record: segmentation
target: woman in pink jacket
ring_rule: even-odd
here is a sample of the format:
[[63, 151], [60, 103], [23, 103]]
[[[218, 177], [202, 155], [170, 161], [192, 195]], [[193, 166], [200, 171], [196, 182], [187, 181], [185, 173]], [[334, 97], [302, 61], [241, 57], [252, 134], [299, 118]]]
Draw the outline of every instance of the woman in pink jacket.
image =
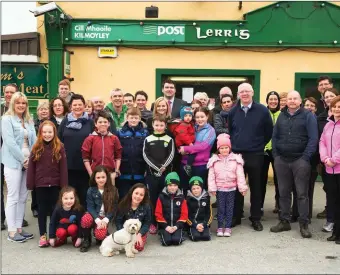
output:
[[209, 160], [207, 167], [209, 169], [208, 180], [208, 190], [212, 196], [216, 196], [218, 208], [217, 211], [217, 219], [218, 223], [217, 236], [222, 237], [222, 236], [229, 237], [231, 236], [231, 228], [235, 196], [237, 188], [244, 197], [248, 188], [246, 184], [245, 176], [243, 168], [244, 162], [240, 154], [231, 153], [231, 147], [230, 136], [227, 134], [220, 134], [217, 138], [217, 148], [219, 153], [218, 155], [214, 154]]
[[334, 223], [333, 232], [331, 237], [327, 238], [328, 241], [334, 241], [338, 244], [340, 244], [340, 96], [336, 96], [332, 101], [330, 105], [331, 110], [333, 115], [328, 118], [328, 122], [324, 128], [323, 132], [320, 139], [319, 149], [321, 161], [324, 163], [326, 170], [327, 182], [329, 185], [327, 188], [327, 192], [330, 194], [327, 207], [332, 207], [334, 210]]

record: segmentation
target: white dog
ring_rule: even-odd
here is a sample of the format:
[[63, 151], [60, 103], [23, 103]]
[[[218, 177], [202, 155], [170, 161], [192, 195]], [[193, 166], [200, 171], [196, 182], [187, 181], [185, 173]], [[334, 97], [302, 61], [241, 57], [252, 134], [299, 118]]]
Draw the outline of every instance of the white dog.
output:
[[132, 258], [139, 252], [135, 249], [135, 245], [137, 237], [137, 233], [138, 233], [141, 227], [141, 222], [137, 219], [128, 219], [124, 224], [122, 229], [106, 237], [103, 241], [99, 249], [102, 255], [108, 257], [119, 254], [119, 251], [125, 249], [126, 255], [127, 257]]

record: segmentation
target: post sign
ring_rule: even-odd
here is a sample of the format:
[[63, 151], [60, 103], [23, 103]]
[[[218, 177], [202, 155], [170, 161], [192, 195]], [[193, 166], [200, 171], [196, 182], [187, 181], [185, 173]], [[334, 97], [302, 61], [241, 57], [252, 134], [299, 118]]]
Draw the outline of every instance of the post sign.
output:
[[30, 99], [48, 99], [47, 82], [47, 72], [48, 68], [46, 64], [1, 64], [1, 78], [2, 94], [4, 93], [4, 89], [7, 84], [11, 83], [15, 83], [18, 87], [19, 91], [23, 93]]

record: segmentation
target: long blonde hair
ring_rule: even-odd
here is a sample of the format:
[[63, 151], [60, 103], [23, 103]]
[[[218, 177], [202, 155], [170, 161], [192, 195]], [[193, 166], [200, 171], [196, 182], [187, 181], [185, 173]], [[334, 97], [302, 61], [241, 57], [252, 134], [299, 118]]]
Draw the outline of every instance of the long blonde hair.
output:
[[171, 116], [170, 107], [167, 100], [163, 97], [158, 97], [160, 98], [157, 98], [154, 104], [153, 115], [153, 117], [157, 115], [157, 108], [158, 106], [161, 101], [165, 101], [165, 102], [167, 106], [167, 110], [166, 114], [165, 114], [167, 118], [170, 118]]
[[25, 122], [29, 122], [31, 121], [31, 117], [29, 113], [28, 99], [27, 99], [26, 95], [20, 92], [17, 92], [12, 95], [8, 110], [5, 114], [6, 115], [16, 116], [15, 109], [15, 102], [19, 99], [23, 99], [26, 103], [27, 106], [25, 111], [23, 114], [23, 118]]

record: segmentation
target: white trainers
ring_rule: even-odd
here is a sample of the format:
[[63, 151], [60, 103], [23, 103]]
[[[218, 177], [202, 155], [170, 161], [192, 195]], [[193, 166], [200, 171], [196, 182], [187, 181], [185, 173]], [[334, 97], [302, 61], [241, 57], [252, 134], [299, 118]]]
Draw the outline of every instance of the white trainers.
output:
[[231, 228], [226, 228], [224, 232], [224, 235], [222, 236], [227, 237], [231, 237], [231, 232], [232, 232]]
[[331, 232], [333, 231], [334, 223], [330, 222], [326, 222], [323, 227], [322, 231], [327, 232]]
[[217, 231], [217, 236], [219, 237], [223, 237], [223, 228], [218, 228]]

